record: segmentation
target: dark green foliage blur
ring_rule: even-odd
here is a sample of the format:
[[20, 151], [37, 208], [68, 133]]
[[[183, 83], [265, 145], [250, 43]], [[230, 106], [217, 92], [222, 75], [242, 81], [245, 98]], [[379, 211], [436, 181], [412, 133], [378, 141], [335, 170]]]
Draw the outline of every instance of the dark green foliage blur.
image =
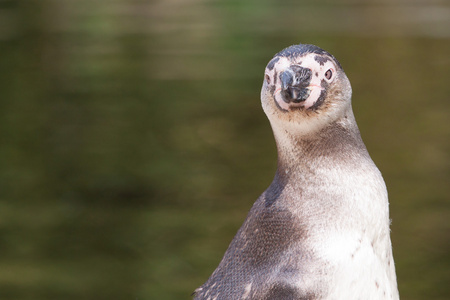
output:
[[212, 273], [254, 201], [272, 181], [276, 163], [275, 146], [269, 124], [260, 106], [259, 94], [265, 66], [274, 53], [289, 45], [302, 42], [315, 44], [334, 54], [342, 64], [353, 85], [353, 106], [363, 138], [374, 160], [384, 175], [390, 195], [393, 245], [401, 299], [449, 299], [450, 263], [449, 211], [450, 189], [450, 77], [450, 7], [442, 1], [346, 1], [283, 1], [267, 0], [233, 1], [43, 0], [17, 1], [1, 0], [0, 8], [0, 299], [190, 299], [190, 294]]

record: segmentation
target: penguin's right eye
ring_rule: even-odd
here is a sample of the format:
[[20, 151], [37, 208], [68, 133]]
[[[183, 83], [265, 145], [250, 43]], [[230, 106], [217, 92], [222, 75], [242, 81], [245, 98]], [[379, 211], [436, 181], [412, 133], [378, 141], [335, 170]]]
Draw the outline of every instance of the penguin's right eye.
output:
[[266, 83], [267, 82], [269, 85], [270, 81], [270, 77], [267, 73], [265, 76]]

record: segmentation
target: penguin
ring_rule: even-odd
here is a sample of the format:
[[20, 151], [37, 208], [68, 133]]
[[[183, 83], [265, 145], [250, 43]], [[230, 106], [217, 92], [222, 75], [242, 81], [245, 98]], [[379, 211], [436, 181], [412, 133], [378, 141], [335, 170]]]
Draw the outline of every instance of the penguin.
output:
[[277, 169], [272, 183], [255, 202], [241, 227], [227, 249], [219, 265], [206, 282], [194, 292], [194, 299], [366, 299], [399, 299], [390, 235], [390, 225], [387, 190], [382, 175], [372, 160], [362, 140], [351, 106], [352, 89], [349, 81], [341, 65], [333, 55], [314, 45], [300, 44], [288, 47], [275, 55], [266, 66], [261, 93], [262, 107], [271, 125], [276, 143], [278, 156]]

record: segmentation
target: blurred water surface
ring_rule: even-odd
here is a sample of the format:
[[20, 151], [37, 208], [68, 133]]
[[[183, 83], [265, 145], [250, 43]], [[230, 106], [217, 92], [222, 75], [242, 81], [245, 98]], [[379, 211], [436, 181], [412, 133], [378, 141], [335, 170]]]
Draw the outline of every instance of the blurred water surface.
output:
[[163, 1], [49, 0], [18, 2], [0, 1], [0, 125], [1, 136], [0, 159], [0, 299], [190, 299], [190, 293], [207, 279], [216, 266], [254, 201], [272, 180], [276, 162], [275, 146], [269, 124], [260, 107], [259, 94], [265, 65], [276, 52], [294, 43], [313, 43], [331, 52], [339, 59], [353, 85], [353, 106], [362, 134], [370, 153], [384, 175], [390, 193], [393, 244], [401, 299], [450, 299], [449, 229], [450, 129], [449, 125], [450, 7], [449, 2], [434, 0], [402, 1], [276, 1], [272, 0], [228, 1], [167, 0]]

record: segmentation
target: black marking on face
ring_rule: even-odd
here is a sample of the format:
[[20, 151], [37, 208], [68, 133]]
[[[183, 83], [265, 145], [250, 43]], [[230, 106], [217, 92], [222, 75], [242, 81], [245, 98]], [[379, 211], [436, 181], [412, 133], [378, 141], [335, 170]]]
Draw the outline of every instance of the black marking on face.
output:
[[272, 70], [277, 62], [278, 62], [279, 58], [280, 57], [277, 57], [273, 59], [268, 63], [267, 68], [268, 70]]
[[316, 71], [315, 76], [318, 77], [318, 72], [317, 73]]
[[274, 85], [278, 84], [277, 83], [278, 77], [278, 73], [279, 72], [275, 71], [274, 76]]
[[319, 54], [324, 55], [322, 54], [328, 55], [328, 52], [314, 45], [306, 44], [300, 44], [298, 45], [294, 45], [284, 49], [275, 55], [275, 57], [277, 56], [290, 57], [299, 56], [308, 53], [312, 53]]
[[310, 109], [315, 110], [317, 110], [324, 102], [327, 94], [327, 90], [325, 89], [323, 89], [318, 99], [310, 108]]
[[272, 85], [269, 90], [270, 94], [273, 95], [275, 91], [275, 85]]
[[329, 60], [331, 60], [327, 57], [321, 56], [319, 55], [317, 55], [313, 58], [322, 66]]
[[340, 64], [333, 55], [332, 55], [326, 51], [314, 45], [306, 44], [297, 44], [299, 45], [294, 45], [286, 48], [281, 51], [274, 56], [275, 57], [298, 57], [304, 55], [308, 53], [312, 53], [328, 57], [328, 60], [332, 60], [341, 68], [342, 68]]
[[285, 113], [289, 111], [283, 108], [279, 105], [278, 101], [274, 101], [275, 104], [277, 108], [281, 111]]

